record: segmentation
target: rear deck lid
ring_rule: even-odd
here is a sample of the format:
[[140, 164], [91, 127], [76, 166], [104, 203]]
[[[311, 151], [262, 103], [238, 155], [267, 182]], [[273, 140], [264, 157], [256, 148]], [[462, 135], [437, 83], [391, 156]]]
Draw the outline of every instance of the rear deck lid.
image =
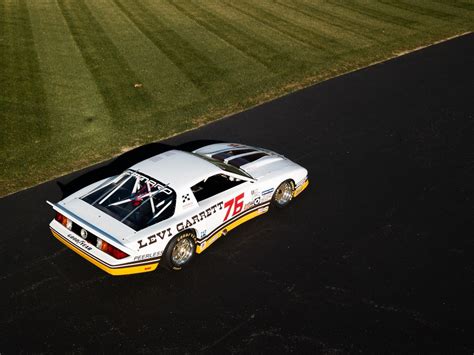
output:
[[56, 211], [64, 215], [83, 228], [101, 237], [105, 237], [105, 239], [111, 239], [119, 243], [123, 244], [128, 238], [136, 233], [133, 229], [124, 224], [119, 221], [87, 203], [79, 198], [76, 198], [65, 203], [62, 201], [56, 204], [51, 204]]

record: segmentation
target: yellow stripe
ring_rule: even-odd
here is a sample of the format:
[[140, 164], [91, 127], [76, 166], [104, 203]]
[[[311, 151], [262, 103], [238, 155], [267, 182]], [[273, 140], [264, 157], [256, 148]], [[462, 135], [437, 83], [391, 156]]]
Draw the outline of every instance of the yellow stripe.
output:
[[158, 263], [137, 266], [133, 266], [125, 268], [121, 268], [113, 269], [115, 268], [110, 268], [87, 255], [87, 254], [65, 241], [58, 233], [51, 229], [53, 236], [55, 237], [65, 245], [78, 254], [101, 269], [112, 275], [123, 275], [139, 273], [154, 271], [157, 267]]
[[304, 183], [296, 189], [295, 189], [293, 193], [293, 197], [295, 197], [299, 195], [308, 185], [309, 184], [309, 180], [306, 180], [305, 183]]
[[246, 215], [223, 228], [217, 232], [209, 239], [202, 244], [197, 246], [196, 251], [199, 254], [209, 247], [213, 243], [223, 235], [223, 231], [226, 230], [227, 232], [235, 228], [241, 224], [264, 213], [268, 212], [268, 206], [266, 206], [253, 212]]

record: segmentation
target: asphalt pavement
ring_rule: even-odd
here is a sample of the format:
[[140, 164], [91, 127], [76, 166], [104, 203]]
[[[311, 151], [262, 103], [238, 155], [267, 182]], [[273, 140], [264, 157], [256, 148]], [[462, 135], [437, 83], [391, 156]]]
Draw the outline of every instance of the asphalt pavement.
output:
[[[208, 352], [213, 353], [474, 353], [474, 210], [473, 206], [474, 156], [474, 34], [469, 34], [308, 88], [168, 140], [135, 149], [114, 160], [0, 199], [0, 353], [180, 353]], [[63, 246], [49, 233], [48, 224], [54, 214], [45, 201], [55, 201], [99, 178], [119, 172], [134, 163], [172, 147], [190, 149], [210, 141], [230, 141], [265, 147], [284, 154], [310, 171], [310, 185], [287, 209], [275, 210], [232, 231], [195, 259], [190, 268], [175, 273], [158, 268], [157, 272], [119, 277], [110, 276]]]

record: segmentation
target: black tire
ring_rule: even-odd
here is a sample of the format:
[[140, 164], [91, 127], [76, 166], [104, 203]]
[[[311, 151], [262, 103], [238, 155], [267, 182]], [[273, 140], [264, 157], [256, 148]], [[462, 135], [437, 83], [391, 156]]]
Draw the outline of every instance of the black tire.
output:
[[277, 207], [279, 208], [283, 208], [285, 207], [292, 201], [293, 197], [294, 185], [292, 181], [290, 180], [286, 180], [281, 183], [277, 188], [274, 193], [272, 197], [272, 205]]
[[195, 239], [195, 235], [190, 231], [186, 231], [179, 234], [172, 239], [168, 244], [163, 255], [162, 264], [166, 269], [171, 270], [178, 271], [190, 264], [195, 254], [196, 248]]

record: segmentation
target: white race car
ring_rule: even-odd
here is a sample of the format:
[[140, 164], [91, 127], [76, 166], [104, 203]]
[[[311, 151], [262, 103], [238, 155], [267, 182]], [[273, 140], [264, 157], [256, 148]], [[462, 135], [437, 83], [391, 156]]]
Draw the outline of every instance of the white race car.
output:
[[308, 186], [307, 170], [273, 151], [237, 144], [220, 143], [205, 146], [191, 153], [177, 150], [171, 150], [145, 160], [129, 168], [121, 174], [94, 183], [56, 203], [48, 202], [56, 212], [56, 216], [50, 224], [51, 233], [69, 248], [100, 268], [113, 275], [120, 275], [153, 271], [160, 264], [171, 270], [179, 270], [190, 263], [195, 253], [201, 253], [219, 238], [235, 227], [268, 211], [270, 204], [283, 208]]

